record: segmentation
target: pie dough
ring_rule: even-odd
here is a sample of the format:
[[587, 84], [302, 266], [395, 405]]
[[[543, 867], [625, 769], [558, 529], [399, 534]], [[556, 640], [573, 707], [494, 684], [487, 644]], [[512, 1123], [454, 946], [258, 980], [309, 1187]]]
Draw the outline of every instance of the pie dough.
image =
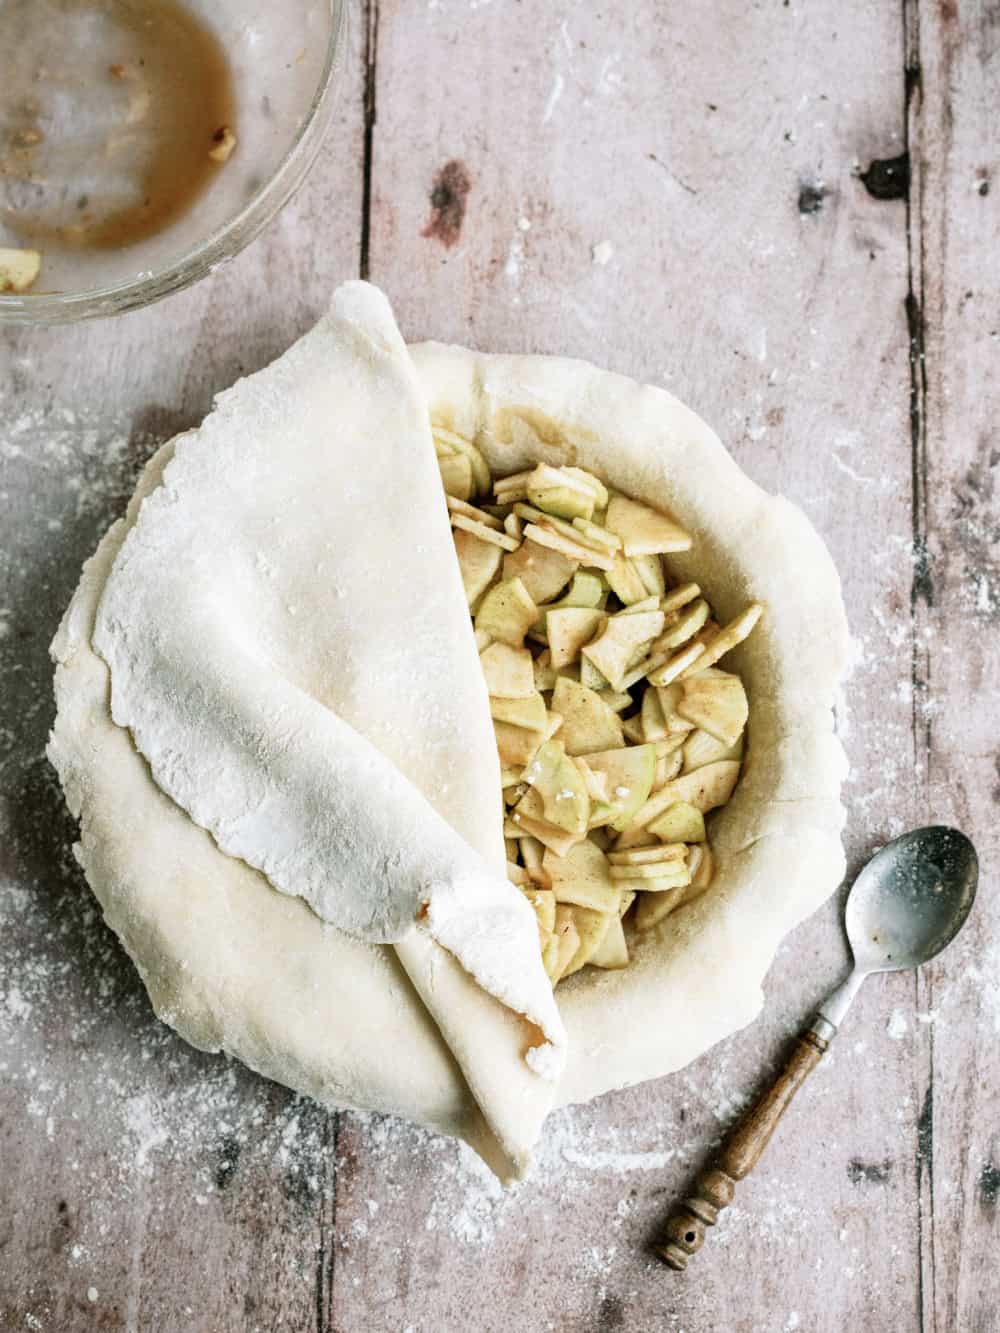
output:
[[[750, 483], [705, 424], [668, 394], [572, 360], [485, 355], [429, 343], [405, 350], [384, 297], [366, 283], [341, 287], [329, 315], [275, 364], [225, 393], [201, 429], [166, 445], [148, 466], [125, 519], [114, 525], [90, 562], [54, 642], [58, 715], [48, 750], [82, 830], [76, 853], [108, 919], [137, 965], [158, 1014], [197, 1047], [221, 1050], [327, 1105], [398, 1114], [469, 1141], [501, 1176], [522, 1175], [547, 1109], [673, 1071], [756, 1016], [762, 979], [781, 939], [837, 886], [842, 876], [840, 785], [847, 765], [832, 726], [832, 698], [846, 659], [847, 630], [837, 575], [821, 540], [797, 508]], [[717, 871], [711, 890], [636, 940], [628, 969], [571, 977], [553, 998], [541, 965], [532, 910], [504, 877], [500, 790], [490, 718], [431, 441], [430, 422], [474, 440], [498, 475], [542, 461], [583, 466], [626, 493], [670, 512], [696, 537], [693, 550], [666, 561], [678, 579], [697, 579], [723, 619], [753, 600], [766, 604], [764, 621], [733, 656], [751, 699], [748, 745], [739, 787], [711, 824]]]

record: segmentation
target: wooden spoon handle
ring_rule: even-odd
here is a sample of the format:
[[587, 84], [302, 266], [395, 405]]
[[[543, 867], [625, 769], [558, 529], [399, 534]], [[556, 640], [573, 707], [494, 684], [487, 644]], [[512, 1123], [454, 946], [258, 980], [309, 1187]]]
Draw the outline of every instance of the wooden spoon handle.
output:
[[677, 1207], [667, 1222], [664, 1242], [655, 1247], [655, 1252], [671, 1267], [679, 1271], [686, 1269], [688, 1258], [703, 1245], [707, 1227], [715, 1225], [720, 1211], [731, 1203], [736, 1182], [744, 1178], [755, 1166], [795, 1094], [823, 1056], [836, 1029], [823, 1019], [818, 1019], [813, 1027], [798, 1037], [787, 1063], [769, 1088], [738, 1124], [727, 1140], [714, 1163], [697, 1177], [692, 1194]]

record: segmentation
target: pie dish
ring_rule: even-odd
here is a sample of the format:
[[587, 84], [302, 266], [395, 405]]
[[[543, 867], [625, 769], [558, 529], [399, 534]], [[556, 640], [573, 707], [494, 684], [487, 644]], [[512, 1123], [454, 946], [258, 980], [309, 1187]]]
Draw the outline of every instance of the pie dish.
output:
[[[676, 1070], [757, 1014], [764, 975], [782, 938], [835, 888], [843, 875], [841, 783], [847, 763], [833, 731], [832, 700], [846, 660], [847, 631], [837, 574], [822, 542], [799, 509], [750, 483], [706, 425], [668, 394], [574, 360], [487, 355], [432, 343], [405, 347], [383, 294], [361, 282], [339, 288], [328, 316], [277, 362], [226, 392], [201, 428], [165, 445], [149, 464], [128, 510], [90, 559], [55, 640], [57, 716], [48, 751], [81, 829], [76, 854], [108, 920], [135, 962], [159, 1016], [200, 1049], [221, 1050], [326, 1105], [397, 1114], [468, 1141], [503, 1179], [523, 1174], [547, 1110]], [[490, 710], [435, 456], [431, 425], [475, 444], [497, 477], [544, 464], [584, 468], [612, 489], [672, 516], [698, 540], [668, 557], [672, 579], [700, 584], [721, 621], [758, 602], [765, 616], [731, 656], [749, 695], [750, 718], [740, 783], [710, 829], [717, 870], [709, 890], [636, 938], [626, 969], [578, 972], [552, 993], [527, 897], [506, 880], [500, 781]]]

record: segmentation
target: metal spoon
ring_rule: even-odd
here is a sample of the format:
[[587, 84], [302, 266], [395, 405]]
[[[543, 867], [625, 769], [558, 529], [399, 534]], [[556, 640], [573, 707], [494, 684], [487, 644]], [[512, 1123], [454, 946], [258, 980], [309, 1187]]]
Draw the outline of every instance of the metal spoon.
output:
[[716, 1224], [719, 1212], [731, 1202], [736, 1182], [751, 1172], [797, 1090], [828, 1049], [864, 979], [872, 973], [912, 969], [930, 960], [949, 944], [965, 921], [974, 902], [978, 878], [978, 859], [971, 841], [956, 829], [934, 825], [909, 832], [887, 844], [867, 864], [856, 879], [846, 902], [845, 925], [855, 964], [850, 974], [823, 1004], [812, 1024], [797, 1040], [791, 1058], [770, 1088], [737, 1125], [712, 1165], [698, 1176], [692, 1194], [680, 1204], [667, 1222], [665, 1241], [654, 1250], [673, 1269], [683, 1270], [705, 1239], [706, 1227]]

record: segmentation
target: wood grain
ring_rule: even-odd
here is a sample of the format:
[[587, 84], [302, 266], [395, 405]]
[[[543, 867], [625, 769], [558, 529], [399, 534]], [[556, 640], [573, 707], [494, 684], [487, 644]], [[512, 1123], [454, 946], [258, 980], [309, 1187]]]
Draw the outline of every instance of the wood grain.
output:
[[[389, 1119], [326, 1115], [227, 1061], [194, 1053], [154, 1021], [133, 968], [106, 930], [67, 853], [72, 831], [41, 753], [52, 710], [46, 647], [85, 558], [156, 444], [203, 415], [215, 391], [280, 351], [317, 316], [335, 280], [367, 272], [390, 293], [405, 331], [497, 349], [577, 354], [670, 388], [712, 422], [751, 476], [799, 501], [828, 539], [843, 576], [859, 657], [838, 713], [852, 762], [847, 847], [853, 866], [885, 838], [929, 817], [955, 819], [978, 841], [987, 871], [997, 850], [997, 492], [992, 427], [1000, 277], [995, 110], [999, 31], [986, 0], [878, 6], [859, 0], [780, 5], [640, 3], [612, 9], [496, 0], [368, 0], [353, 28], [337, 129], [303, 192], [267, 234], [227, 269], [170, 302], [106, 325], [0, 334], [0, 614], [0, 1163], [0, 1329], [307, 1330], [325, 1333], [587, 1330], [991, 1330], [998, 1327], [992, 1289], [1000, 1180], [997, 913], [986, 882], [969, 931], [925, 976], [868, 983], [839, 1039], [690, 1275], [671, 1275], [649, 1252], [672, 1200], [774, 1069], [785, 1045], [845, 966], [835, 903], [789, 939], [772, 969], [762, 1018], [678, 1075], [553, 1116], [536, 1178], [505, 1197], [466, 1152]], [[874, 197], [859, 173], [909, 152], [910, 197]]]
[[920, 1031], [921, 1058], [928, 1072], [919, 1143], [924, 1329], [991, 1329], [997, 1326], [996, 1267], [1000, 1173], [1000, 1084], [995, 1063], [1000, 1020], [1000, 912], [993, 889], [1000, 845], [997, 816], [1000, 803], [1000, 450], [995, 430], [1000, 274], [989, 259], [1000, 239], [1000, 203], [996, 136], [991, 132], [1000, 67], [1000, 33], [995, 6], [975, 3], [921, 7], [910, 15], [911, 45], [920, 76], [911, 100], [911, 134], [918, 146], [911, 226], [919, 353], [919, 516], [927, 541], [927, 573], [915, 599], [914, 727], [921, 744], [920, 793], [927, 814], [975, 829], [985, 879], [970, 926], [950, 952], [920, 978], [918, 1004], [926, 1019]]

